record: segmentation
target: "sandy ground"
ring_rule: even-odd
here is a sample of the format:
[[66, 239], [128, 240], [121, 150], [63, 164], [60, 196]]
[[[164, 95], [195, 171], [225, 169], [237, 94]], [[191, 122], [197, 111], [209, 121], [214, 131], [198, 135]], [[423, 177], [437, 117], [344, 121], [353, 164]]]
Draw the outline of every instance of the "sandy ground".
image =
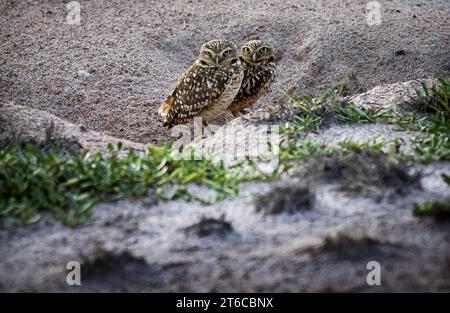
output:
[[[343, 77], [346, 69], [350, 75], [349, 93], [364, 91], [379, 84], [450, 73], [449, 47], [450, 33], [448, 1], [381, 1], [382, 23], [378, 26], [368, 26], [366, 20], [366, 1], [281, 1], [237, 0], [215, 1], [213, 5], [203, 0], [181, 1], [81, 1], [81, 26], [67, 25], [65, 17], [65, 1], [12, 1], [0, 0], [0, 100], [44, 110], [77, 124], [118, 137], [146, 143], [168, 138], [170, 134], [161, 128], [156, 109], [174, 85], [177, 78], [195, 58], [200, 45], [206, 41], [220, 37], [232, 40], [239, 44], [249, 39], [260, 38], [271, 42], [277, 51], [279, 76], [269, 95], [259, 101], [258, 105], [268, 107], [272, 118], [284, 117], [286, 100], [280, 96], [277, 88], [283, 88], [295, 96], [317, 93]], [[88, 81], [78, 74], [81, 69], [93, 75]]]
[[[64, 226], [46, 213], [39, 223], [26, 226], [7, 219], [0, 219], [0, 291], [127, 292], [158, 292], [162, 291], [209, 292], [314, 292], [318, 291], [385, 292], [450, 291], [450, 237], [448, 221], [415, 217], [412, 212], [414, 203], [430, 200], [442, 200], [450, 195], [450, 190], [440, 176], [444, 173], [450, 176], [450, 162], [439, 162], [427, 165], [403, 164], [386, 167], [386, 160], [363, 154], [356, 158], [322, 167], [320, 159], [301, 165], [298, 170], [284, 175], [279, 181], [266, 183], [248, 183], [241, 186], [239, 196], [211, 205], [182, 201], [163, 202], [149, 197], [108, 202], [95, 205], [91, 220], [73, 229]], [[6, 104], [0, 107], [0, 116], [10, 120], [7, 125], [33, 131], [23, 132], [23, 140], [45, 141], [48, 121], [54, 120], [53, 140], [78, 143], [81, 147], [95, 149], [111, 141], [111, 137], [87, 130], [81, 132], [78, 127], [44, 112]], [[401, 138], [407, 143], [414, 133], [395, 131], [395, 126], [378, 124], [351, 124], [339, 122], [330, 124], [319, 132], [308, 134], [316, 140], [333, 145], [342, 140], [364, 141], [369, 139], [386, 140]], [[374, 89], [357, 97], [360, 101], [380, 105], [396, 91], [410, 89], [395, 84]], [[82, 286], [69, 287], [64, 280], [68, 272], [64, 266], [71, 260], [80, 261]], [[380, 262], [381, 286], [369, 286], [366, 282], [367, 264], [372, 261]], [[232, 131], [242, 134], [243, 121], [237, 120], [227, 125], [227, 135]], [[208, 191], [192, 184], [189, 189], [203, 199]], [[203, 140], [208, 144], [217, 143], [221, 138], [221, 131]], [[6, 135], [15, 129], [1, 128]], [[407, 145], [402, 147], [403, 152], [410, 150]]]
[[[416, 217], [412, 214], [413, 203], [431, 199], [442, 199], [450, 194], [440, 175], [450, 172], [450, 162], [439, 162], [428, 165], [413, 164], [401, 173], [408, 180], [391, 182], [359, 193], [349, 193], [343, 181], [321, 177], [319, 172], [310, 174], [313, 184], [305, 186], [300, 173], [290, 173], [277, 182], [243, 184], [240, 196], [209, 206], [183, 201], [159, 202], [151, 197], [96, 204], [91, 221], [72, 229], [67, 228], [47, 214], [38, 224], [25, 226], [0, 218], [0, 291], [296, 291], [345, 291], [368, 292], [391, 291], [450, 291], [450, 237], [448, 222]], [[19, 2], [1, 0], [0, 58], [0, 113], [9, 121], [0, 123], [0, 132], [22, 127], [30, 138], [43, 138], [49, 122], [53, 119], [60, 136], [79, 140], [81, 146], [98, 148], [101, 143], [117, 139], [108, 136], [131, 140], [127, 145], [131, 146], [169, 138], [170, 134], [160, 128], [156, 109], [179, 75], [192, 61], [200, 44], [212, 38], [223, 37], [239, 42], [258, 37], [271, 41], [278, 49], [279, 77], [272, 91], [259, 101], [249, 118], [256, 122], [266, 119], [284, 120], [292, 111], [276, 88], [281, 87], [293, 95], [316, 94], [349, 71], [350, 77], [347, 94], [362, 92], [380, 84], [449, 74], [450, 8], [448, 1], [382, 1], [382, 25], [368, 27], [365, 16], [366, 1], [229, 1], [209, 3], [201, 0], [164, 2], [142, 1], [82, 1], [82, 26], [66, 25], [64, 5], [58, 1]], [[395, 137], [410, 138], [411, 133], [394, 131], [392, 126], [336, 123], [311, 136], [328, 143], [347, 138], [366, 140], [374, 137], [389, 139]], [[69, 287], [66, 283], [66, 263], [72, 260], [80, 261], [82, 268], [82, 287]], [[381, 286], [370, 287], [366, 282], [368, 261], [378, 261], [381, 265]], [[258, 209], [269, 198], [280, 211], [269, 215]], [[237, 131], [244, 121], [241, 117], [228, 124]], [[295, 212], [286, 212], [283, 199], [289, 199]], [[92, 74], [91, 80], [79, 76], [80, 69]], [[370, 93], [356, 98], [363, 102], [372, 99]], [[391, 91], [380, 103], [393, 97]], [[383, 170], [382, 161], [376, 169]]]
[[[25, 226], [0, 219], [0, 291], [125, 292], [159, 292], [163, 291], [206, 292], [327, 292], [331, 291], [372, 292], [413, 292], [450, 292], [450, 242], [448, 222], [416, 217], [412, 214], [413, 203], [430, 199], [441, 199], [450, 195], [450, 191], [439, 175], [443, 173], [450, 174], [450, 162], [441, 162], [427, 166], [415, 166], [410, 171], [422, 173], [419, 184], [392, 185], [388, 183], [380, 188], [372, 188], [363, 193], [348, 193], [339, 181], [325, 180], [310, 186], [306, 195], [298, 177], [290, 175], [275, 183], [250, 183], [242, 186], [240, 196], [207, 206], [194, 202], [177, 201], [159, 202], [151, 197], [133, 200], [123, 200], [95, 205], [92, 220], [74, 229], [66, 228], [46, 213], [38, 224]], [[71, 260], [80, 261], [82, 286], [76, 287], [68, 286], [65, 281], [68, 272], [64, 266]], [[381, 286], [370, 286], [366, 283], [367, 263], [375, 260], [381, 265]], [[357, 128], [339, 127], [341, 131], [351, 132], [357, 130], [363, 135], [389, 133], [383, 125], [363, 125]], [[268, 196], [277, 212], [271, 215], [257, 209], [262, 205], [267, 208]], [[288, 199], [293, 212], [285, 211], [283, 199]], [[325, 139], [330, 131], [324, 131], [320, 136]], [[312, 198], [309, 203], [304, 201], [304, 196]], [[204, 196], [204, 191], [198, 190], [198, 196]], [[388, 136], [399, 136], [394, 131]]]

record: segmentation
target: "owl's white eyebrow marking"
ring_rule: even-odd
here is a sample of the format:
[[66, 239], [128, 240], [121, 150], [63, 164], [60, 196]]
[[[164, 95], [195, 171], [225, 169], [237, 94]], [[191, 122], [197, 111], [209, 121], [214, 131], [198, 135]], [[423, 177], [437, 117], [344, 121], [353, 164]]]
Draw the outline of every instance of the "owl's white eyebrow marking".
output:
[[221, 50], [220, 53], [221, 54], [225, 53], [224, 52], [229, 50], [231, 53], [232, 49], [229, 47], [226, 48]]
[[213, 57], [216, 53], [212, 50], [207, 48], [203, 48], [203, 52], [210, 52], [212, 55]]

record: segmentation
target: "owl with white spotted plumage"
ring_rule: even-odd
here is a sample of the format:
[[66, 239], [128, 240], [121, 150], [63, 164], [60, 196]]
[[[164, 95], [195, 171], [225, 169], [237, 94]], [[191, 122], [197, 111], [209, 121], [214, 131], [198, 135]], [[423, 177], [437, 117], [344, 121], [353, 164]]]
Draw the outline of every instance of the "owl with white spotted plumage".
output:
[[228, 108], [234, 116], [238, 116], [241, 112], [245, 112], [244, 109], [255, 103], [258, 99], [268, 91], [276, 76], [276, 66], [274, 60], [274, 55], [272, 47], [266, 42], [259, 40], [253, 40], [245, 43], [240, 50], [240, 59], [243, 67], [244, 75], [240, 89], [233, 102]]
[[162, 104], [159, 109], [159, 113], [162, 117], [163, 121], [163, 126], [170, 128], [176, 125], [187, 123], [195, 117], [201, 117], [204, 125], [213, 120], [226, 111], [226, 110], [235, 98], [240, 88], [243, 77], [243, 70], [236, 46], [231, 42], [226, 40], [219, 39], [208, 42], [202, 45], [198, 56], [196, 60], [178, 80], [174, 89]]

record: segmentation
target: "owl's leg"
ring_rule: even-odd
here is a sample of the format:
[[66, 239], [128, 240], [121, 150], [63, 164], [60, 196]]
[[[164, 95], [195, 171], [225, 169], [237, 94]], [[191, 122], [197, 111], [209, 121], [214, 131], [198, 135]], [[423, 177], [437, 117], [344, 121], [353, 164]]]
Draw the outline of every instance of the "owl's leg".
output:
[[207, 138], [209, 135], [213, 135], [214, 133], [214, 132], [209, 125], [207, 121], [203, 120], [202, 122], [204, 131], [203, 132], [203, 138]]
[[231, 111], [231, 113], [232, 113], [234, 117], [240, 117], [242, 115], [248, 114], [249, 112], [248, 110], [244, 109], [243, 109], [239, 111]]
[[204, 126], [202, 134], [202, 138], [204, 139], [215, 134], [216, 125], [213, 125], [212, 127], [209, 125], [205, 126]]
[[239, 117], [240, 115], [239, 111], [231, 111], [232, 115], [235, 117]]

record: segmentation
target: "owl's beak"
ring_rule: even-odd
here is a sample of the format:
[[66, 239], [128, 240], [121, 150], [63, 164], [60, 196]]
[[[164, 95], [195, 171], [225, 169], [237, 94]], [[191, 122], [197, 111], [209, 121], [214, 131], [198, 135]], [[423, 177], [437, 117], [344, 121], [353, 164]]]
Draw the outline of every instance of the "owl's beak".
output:
[[257, 57], [256, 53], [253, 53], [252, 56], [253, 61], [256, 62], [257, 58]]
[[219, 65], [219, 56], [216, 56], [215, 61], [216, 64]]

